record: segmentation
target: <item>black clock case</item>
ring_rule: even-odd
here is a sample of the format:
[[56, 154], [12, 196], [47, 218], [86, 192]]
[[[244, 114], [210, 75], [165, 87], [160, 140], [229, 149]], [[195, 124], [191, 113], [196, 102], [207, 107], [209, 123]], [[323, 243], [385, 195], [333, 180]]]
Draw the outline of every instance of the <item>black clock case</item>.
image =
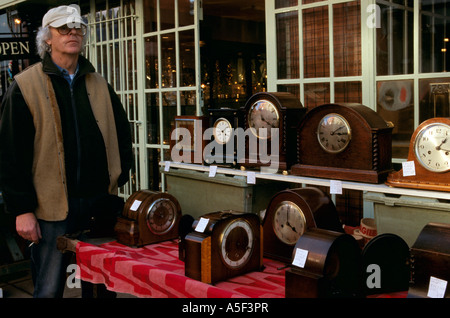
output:
[[[222, 145], [217, 143], [212, 135], [211, 143], [214, 143], [215, 150], [218, 147], [223, 149], [223, 154], [215, 154], [214, 149], [209, 153], [204, 152], [205, 162], [206, 165], [214, 165], [230, 167], [235, 167], [237, 163], [237, 151], [238, 147], [242, 147], [245, 145], [238, 145], [239, 139], [240, 138], [236, 138], [236, 128], [243, 128], [243, 121], [241, 109], [223, 108], [217, 109], [209, 109], [207, 115], [209, 126], [209, 128], [213, 128], [216, 121], [220, 118], [224, 118], [228, 120], [232, 126], [233, 130], [233, 154], [228, 154], [226, 150], [227, 145]], [[217, 157], [221, 157], [221, 162], [216, 162]]]
[[[184, 242], [185, 256], [185, 276], [207, 283], [212, 284], [221, 281], [253, 271], [257, 271], [261, 270], [263, 261], [262, 248], [261, 228], [259, 216], [252, 213], [244, 213], [230, 210], [228, 211], [219, 211], [206, 214], [202, 217], [209, 219], [209, 223], [203, 233], [193, 231], [186, 235]], [[254, 245], [252, 253], [248, 262], [242, 267], [235, 269], [228, 268], [223, 262], [220, 253], [220, 245], [222, 233], [226, 226], [236, 219], [245, 219], [250, 225], [253, 231], [254, 237]], [[195, 220], [192, 225], [193, 230], [197, 227], [199, 220]]]
[[[303, 106], [299, 99], [293, 94], [286, 92], [261, 92], [255, 94], [249, 98], [245, 105], [241, 109], [243, 120], [243, 126], [246, 131], [249, 127], [248, 124], [248, 112], [251, 106], [259, 100], [267, 100], [276, 106], [279, 112], [280, 118], [279, 163], [279, 170], [288, 170], [290, 166], [296, 163], [297, 159], [296, 149], [297, 147], [297, 130], [303, 118], [307, 112], [307, 108]], [[271, 165], [258, 161], [255, 164], [248, 159], [255, 157], [255, 154], [249, 154], [248, 144], [246, 143], [246, 150], [245, 157], [239, 163], [245, 167], [254, 167], [267, 166]], [[270, 150], [272, 146], [268, 145], [266, 149]], [[259, 155], [257, 154], [257, 158], [259, 159]]]

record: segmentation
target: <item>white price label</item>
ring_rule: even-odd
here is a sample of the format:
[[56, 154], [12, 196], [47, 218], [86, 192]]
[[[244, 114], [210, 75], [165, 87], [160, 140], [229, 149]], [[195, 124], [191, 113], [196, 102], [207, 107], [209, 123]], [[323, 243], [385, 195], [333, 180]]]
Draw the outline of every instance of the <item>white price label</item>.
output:
[[295, 252], [294, 260], [293, 260], [292, 264], [299, 267], [304, 268], [307, 258], [308, 254], [308, 251], [303, 249], [297, 248]]
[[403, 176], [416, 176], [415, 169], [414, 161], [408, 161], [406, 162], [402, 162], [402, 166]]
[[209, 219], [201, 217], [195, 229], [196, 233], [197, 232], [203, 233], [206, 228], [207, 224], [208, 226]]

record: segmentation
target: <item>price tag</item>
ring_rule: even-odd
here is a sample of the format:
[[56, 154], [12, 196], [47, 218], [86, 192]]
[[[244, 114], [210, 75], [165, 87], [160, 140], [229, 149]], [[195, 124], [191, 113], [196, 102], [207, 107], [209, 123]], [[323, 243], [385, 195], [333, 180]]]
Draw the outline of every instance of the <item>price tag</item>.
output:
[[137, 211], [137, 210], [141, 204], [143, 202], [139, 200], [135, 200], [130, 208], [131, 211]]
[[447, 281], [431, 276], [430, 279], [428, 291], [427, 296], [431, 298], [444, 298], [447, 285]]
[[208, 226], [209, 219], [208, 219], [201, 217], [195, 229], [196, 233], [197, 232], [203, 233], [206, 228], [207, 224]]
[[165, 164], [165, 166], [164, 171], [167, 172], [170, 170], [170, 161], [166, 161]]
[[414, 161], [408, 161], [406, 162], [402, 162], [402, 166], [403, 176], [416, 176], [415, 169]]
[[299, 267], [304, 268], [305, 264], [307, 259], [308, 251], [303, 249], [297, 248], [295, 254], [292, 264]]
[[210, 166], [209, 175], [209, 177], [215, 177], [217, 170], [217, 166]]
[[247, 183], [250, 184], [255, 184], [256, 182], [256, 173], [254, 172], [249, 172], [251, 171], [247, 172]]
[[342, 194], [342, 181], [338, 180], [330, 180], [330, 194]]

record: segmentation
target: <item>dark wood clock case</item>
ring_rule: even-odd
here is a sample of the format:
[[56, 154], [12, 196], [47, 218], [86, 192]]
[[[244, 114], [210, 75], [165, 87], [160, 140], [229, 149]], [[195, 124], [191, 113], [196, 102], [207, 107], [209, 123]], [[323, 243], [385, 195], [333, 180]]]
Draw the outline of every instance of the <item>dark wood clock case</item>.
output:
[[359, 297], [361, 293], [360, 288], [361, 249], [352, 235], [315, 228], [307, 231], [304, 235], [300, 237], [295, 247], [308, 251], [306, 262], [303, 268], [293, 265], [285, 273], [285, 294], [286, 298], [344, 298]]
[[[209, 219], [208, 225], [203, 233], [193, 231], [186, 235], [184, 243], [185, 253], [185, 276], [207, 283], [213, 284], [235, 276], [242, 275], [248, 272], [261, 270], [263, 258], [262, 255], [261, 226], [259, 218], [256, 214], [248, 213], [244, 213], [228, 210], [230, 211], [219, 211], [206, 214], [202, 217]], [[253, 250], [249, 260], [244, 266], [234, 269], [225, 266], [220, 255], [220, 244], [224, 229], [235, 219], [243, 219], [250, 223], [254, 235]], [[192, 225], [193, 230], [197, 227], [199, 220], [195, 220]]]
[[305, 217], [306, 223], [306, 230], [317, 227], [338, 232], [343, 232], [343, 228], [341, 223], [335, 206], [331, 198], [320, 189], [313, 187], [305, 187], [303, 188], [289, 189], [281, 191], [273, 196], [267, 208], [263, 223], [264, 249], [264, 256], [268, 258], [275, 259], [287, 263], [291, 261], [294, 246], [283, 243], [274, 233], [273, 214], [277, 206], [284, 201], [289, 201], [295, 203], [302, 211]]
[[[277, 108], [280, 115], [279, 140], [279, 156], [278, 169], [284, 171], [288, 170], [290, 166], [296, 162], [296, 137], [298, 125], [306, 114], [307, 110], [296, 96], [290, 93], [284, 92], [261, 92], [253, 95], [249, 99], [241, 109], [243, 118], [243, 125], [246, 132], [249, 128], [248, 121], [248, 111], [253, 104], [260, 100], [266, 100], [274, 104]], [[256, 155], [252, 151], [248, 141], [246, 139], [245, 150], [245, 158], [240, 159], [239, 164], [243, 167], [258, 167], [271, 165], [271, 163], [262, 162], [259, 155], [260, 149], [258, 144]], [[267, 153], [270, 157], [271, 143], [270, 139], [268, 140], [267, 149], [262, 150], [264, 154]], [[256, 162], [254, 162], [253, 158], [257, 158]]]
[[[175, 116], [172, 128], [170, 142], [171, 161], [190, 163], [203, 164], [203, 150], [207, 142], [203, 139], [205, 130], [208, 128], [208, 120], [206, 116], [199, 116], [182, 115], [178, 116]], [[190, 135], [190, 140], [184, 140], [182, 132], [177, 133], [177, 128], [186, 128]], [[177, 157], [171, 156], [175, 153]]]
[[[243, 146], [238, 144], [239, 140], [236, 136], [237, 128], [242, 128], [242, 113], [239, 109], [224, 108], [220, 108], [216, 109], [208, 109], [208, 120], [209, 128], [212, 128], [217, 120], [220, 118], [224, 118], [228, 120], [232, 126], [233, 130], [232, 140], [233, 152], [227, 152], [227, 144], [221, 145], [216, 143], [213, 136], [210, 143], [215, 143], [213, 148], [211, 152], [205, 151], [204, 158], [205, 156], [205, 164], [209, 164], [214, 165], [236, 167], [238, 159], [237, 156], [237, 151], [238, 147]], [[215, 149], [221, 149], [223, 153], [215, 153]]]
[[[392, 126], [385, 121], [374, 111], [368, 107], [360, 104], [326, 104], [311, 109], [305, 116], [298, 129], [297, 154], [297, 163], [290, 168], [293, 175], [306, 176], [373, 183], [385, 182], [387, 176], [392, 170]], [[326, 114], [335, 113], [344, 117], [348, 122], [351, 128], [351, 140], [347, 147], [340, 153], [328, 153], [318, 144], [317, 129], [320, 121]]]
[[[417, 239], [411, 248], [410, 252], [411, 256], [411, 284], [408, 293], [408, 298], [427, 298], [430, 284], [430, 278], [433, 277], [448, 282], [450, 281], [450, 224], [438, 223], [428, 223], [421, 231]], [[444, 294], [444, 298], [450, 298], [450, 288], [447, 282], [447, 286]]]
[[[182, 214], [180, 205], [176, 198], [167, 193], [148, 190], [140, 190], [133, 193], [126, 201], [124, 207], [122, 214], [118, 219], [114, 229], [118, 242], [128, 246], [139, 247], [150, 244], [178, 238], [179, 222]], [[153, 202], [161, 198], [165, 198], [170, 200], [175, 205], [176, 213], [173, 224], [167, 232], [159, 234], [156, 234], [151, 231], [147, 223], [147, 213]], [[138, 208], [131, 208], [136, 201], [140, 201]]]

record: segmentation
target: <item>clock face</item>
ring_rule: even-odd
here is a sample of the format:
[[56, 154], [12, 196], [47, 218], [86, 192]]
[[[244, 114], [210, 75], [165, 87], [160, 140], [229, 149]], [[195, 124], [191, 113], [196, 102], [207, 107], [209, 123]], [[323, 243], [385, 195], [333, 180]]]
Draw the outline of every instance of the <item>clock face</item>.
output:
[[254, 240], [253, 232], [249, 223], [242, 219], [236, 219], [229, 224], [224, 230], [222, 239], [220, 245], [220, 251], [223, 262], [228, 267], [232, 269], [237, 269], [245, 265], [250, 259], [253, 250]]
[[248, 111], [248, 126], [251, 130], [254, 135], [258, 138], [269, 139], [271, 136], [271, 128], [279, 128], [280, 118], [278, 110], [276, 106], [270, 102], [266, 100], [258, 100], [252, 105]]
[[450, 170], [450, 126], [440, 123], [435, 123], [423, 127], [417, 135], [414, 142], [414, 147], [416, 158], [423, 167], [432, 172], [445, 172]]
[[295, 203], [288, 201], [282, 201], [276, 208], [275, 212], [273, 215], [273, 225], [274, 231], [276, 235], [280, 240], [286, 244], [291, 245], [295, 245], [299, 237], [304, 233], [306, 225], [306, 220], [304, 215], [302, 211]]
[[351, 130], [350, 126], [347, 121], [344, 117], [338, 114], [334, 113], [330, 113], [322, 118], [319, 123], [317, 130], [317, 135], [319, 143], [324, 150], [330, 153], [340, 153], [347, 147], [350, 142], [351, 138]]
[[224, 118], [218, 118], [214, 124], [213, 129], [213, 134], [216, 141], [220, 144], [225, 144], [231, 139], [233, 130], [231, 123], [226, 119]]
[[173, 226], [175, 222], [177, 215], [177, 210], [175, 204], [170, 200], [166, 198], [159, 198], [152, 203], [148, 210], [147, 215], [147, 224], [149, 228], [154, 234], [161, 235], [167, 233]]

